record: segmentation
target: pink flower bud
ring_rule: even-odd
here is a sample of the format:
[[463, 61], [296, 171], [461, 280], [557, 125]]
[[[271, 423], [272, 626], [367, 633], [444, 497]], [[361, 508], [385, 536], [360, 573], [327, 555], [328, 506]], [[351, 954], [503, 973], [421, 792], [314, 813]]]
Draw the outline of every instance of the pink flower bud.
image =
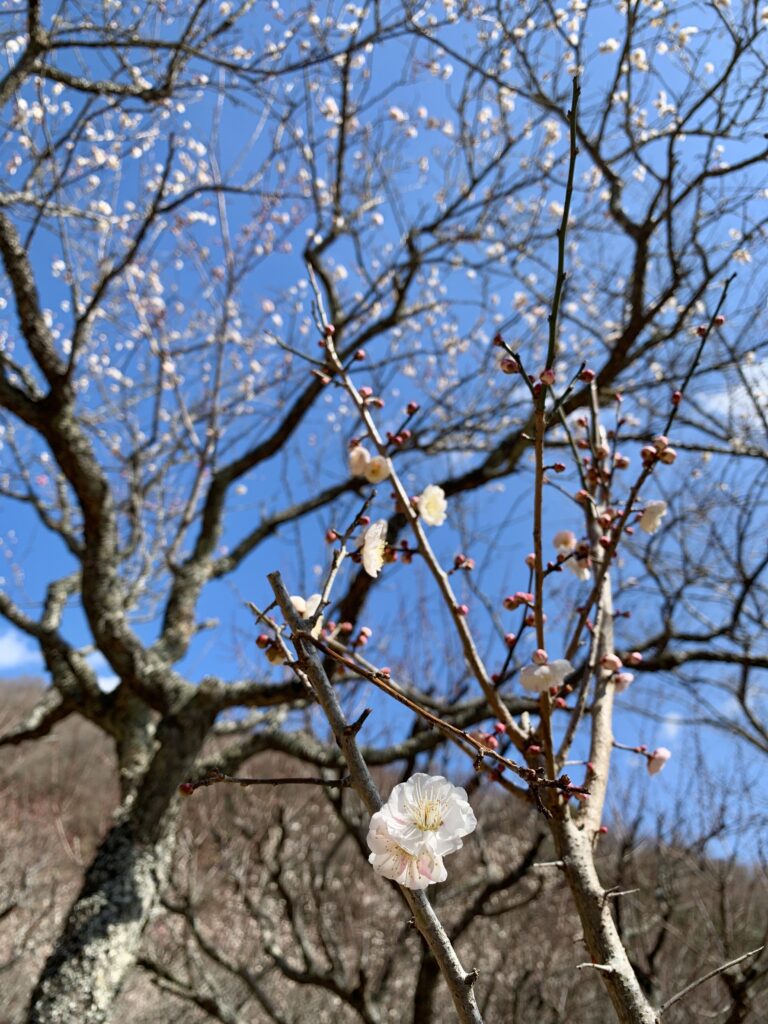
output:
[[550, 386], [554, 385], [556, 378], [555, 371], [551, 368], [547, 368], [541, 372], [540, 377], [541, 382], [546, 386]]
[[586, 762], [586, 767], [588, 771], [594, 774], [595, 770], [593, 762], [589, 761]]
[[519, 366], [517, 362], [513, 357], [505, 356], [500, 361], [500, 368], [502, 372], [508, 375], [513, 375], [519, 373]]
[[723, 326], [725, 322], [725, 317], [722, 315], [717, 315], [714, 320], [714, 324], [717, 326]]
[[567, 468], [565, 464], [561, 462], [557, 462], [553, 464], [552, 468], [556, 473], [560, 473], [565, 472], [566, 468]]
[[554, 702], [555, 706], [561, 709], [566, 708], [566, 700], [562, 697], [557, 697]]
[[586, 503], [589, 499], [589, 495], [587, 491], [583, 489], [579, 489], [575, 495], [575, 500], [580, 503]]
[[598, 833], [601, 834], [608, 834], [609, 830], [608, 826], [604, 825], [600, 825], [598, 829]]
[[257, 647], [261, 649], [266, 649], [271, 642], [271, 638], [267, 633], [262, 633], [257, 636], [256, 643]]
[[696, 329], [696, 334], [700, 337], [706, 336], [707, 332], [707, 325], [699, 325]]
[[363, 386], [358, 389], [361, 397], [365, 400], [370, 399], [373, 395], [373, 389], [368, 386]]
[[540, 665], [545, 665], [548, 661], [548, 655], [545, 649], [540, 648], [533, 652], [532, 660], [535, 664]]
[[511, 646], [515, 643], [516, 639], [516, 635], [512, 633], [506, 633], [504, 637], [504, 641], [507, 646]]
[[682, 400], [683, 394], [679, 389], [673, 392], [672, 398], [672, 402], [673, 406], [678, 406]]
[[504, 607], [508, 610], [513, 610], [524, 604], [532, 604], [534, 600], [533, 594], [526, 592], [517, 592], [513, 595], [511, 595], [504, 598], [503, 603]]
[[406, 411], [408, 415], [413, 415], [418, 412], [420, 407], [419, 403], [414, 401], [410, 401], [406, 407]]
[[191, 782], [187, 781], [180, 784], [178, 788], [181, 795], [186, 797], [192, 795], [195, 790], [195, 785]]
[[527, 747], [526, 753], [532, 755], [537, 755], [541, 753], [542, 749], [540, 745], [532, 744]]
[[456, 611], [459, 615], [464, 616], [468, 615], [469, 609], [468, 605], [464, 604], [456, 605]]
[[505, 734], [507, 728], [505, 724], [501, 722], [497, 721], [494, 725], [494, 731], [498, 734]]
[[614, 675], [614, 681], [616, 692], [624, 692], [634, 680], [634, 674], [627, 672], [619, 672]]
[[535, 568], [536, 561], [536, 557], [534, 553], [531, 553], [526, 556], [525, 560], [525, 564], [531, 569]]
[[386, 666], [378, 669], [378, 674], [387, 678], [391, 678], [391, 671], [390, 667]]
[[596, 373], [592, 370], [586, 367], [579, 375], [579, 380], [585, 383], [591, 383], [595, 379]]
[[614, 456], [614, 463], [617, 469], [625, 469], [629, 467], [630, 463], [630, 459], [626, 456], [622, 454], [617, 452]]
[[485, 734], [483, 741], [486, 747], [490, 749], [497, 750], [499, 746], [498, 740], [494, 735]]
[[644, 464], [647, 465], [653, 462], [657, 457], [657, 451], [655, 447], [651, 446], [644, 446], [641, 450], [641, 457]]
[[340, 538], [338, 534], [334, 529], [329, 529], [325, 535], [326, 542], [333, 543]]
[[660, 460], [663, 464], [670, 465], [677, 459], [677, 453], [674, 448], [668, 447], [659, 456]]
[[360, 634], [365, 637], [370, 638], [373, 632], [371, 628], [363, 625], [360, 629]]
[[358, 516], [357, 523], [361, 526], [366, 526], [370, 525], [371, 520], [369, 516], [365, 515]]
[[621, 659], [615, 654], [606, 654], [601, 659], [601, 666], [608, 671], [615, 672], [623, 668]]
[[669, 441], [667, 436], [663, 435], [658, 435], [653, 438], [653, 445], [659, 453], [669, 446]]
[[641, 652], [637, 651], [633, 651], [627, 655], [625, 660], [628, 665], [637, 665], [643, 662], [643, 656]]
[[649, 756], [647, 766], [648, 772], [652, 775], [660, 772], [664, 767], [666, 763], [671, 757], [671, 751], [664, 747], [660, 747], [653, 750]]

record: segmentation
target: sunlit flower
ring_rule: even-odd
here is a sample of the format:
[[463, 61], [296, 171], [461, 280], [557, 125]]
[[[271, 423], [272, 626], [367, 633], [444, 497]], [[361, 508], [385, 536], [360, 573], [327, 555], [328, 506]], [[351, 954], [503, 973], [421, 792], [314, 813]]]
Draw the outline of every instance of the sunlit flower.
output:
[[366, 448], [361, 445], [357, 445], [350, 450], [348, 462], [349, 471], [352, 476], [364, 476], [367, 468], [370, 464], [371, 458], [370, 454]]
[[369, 856], [369, 862], [377, 873], [410, 889], [421, 890], [434, 883], [445, 881], [447, 874], [442, 858], [426, 845], [415, 854], [407, 852], [388, 831], [386, 821], [374, 815], [367, 837], [367, 843], [372, 852]]
[[553, 541], [554, 546], [560, 554], [568, 554], [576, 548], [577, 540], [575, 533], [569, 530], [562, 530], [555, 534]]
[[602, 53], [611, 53], [617, 51], [621, 45], [617, 39], [610, 37], [599, 44], [599, 51]]
[[573, 672], [573, 667], [569, 661], [564, 659], [558, 659], [546, 664], [525, 666], [520, 672], [520, 681], [524, 688], [530, 692], [541, 693], [553, 687], [561, 686], [566, 676]]
[[627, 672], [619, 672], [614, 675], [613, 679], [615, 686], [615, 692], [620, 693], [626, 691], [635, 678], [633, 673]]
[[463, 788], [455, 786], [442, 776], [432, 776], [422, 773], [417, 773], [405, 782], [395, 786], [386, 803], [371, 819], [371, 829], [381, 832], [382, 826], [391, 838], [410, 854], [417, 854], [426, 846], [439, 856], [445, 856], [462, 848], [462, 838], [475, 830], [477, 822]]
[[647, 503], [639, 521], [640, 528], [645, 532], [649, 534], [655, 534], [660, 526], [661, 520], [668, 510], [667, 503], [661, 500], [653, 501]]
[[575, 574], [580, 581], [586, 581], [590, 579], [592, 574], [590, 566], [591, 561], [588, 556], [584, 558], [571, 557], [564, 563], [569, 570]]
[[649, 774], [656, 774], [660, 772], [672, 755], [670, 750], [664, 747], [660, 747], [652, 751], [648, 758], [647, 767]]
[[678, 44], [682, 47], [686, 46], [692, 36], [698, 33], [699, 29], [693, 26], [688, 26], [678, 30], [677, 37]]
[[377, 577], [383, 564], [386, 547], [387, 529], [387, 521], [382, 519], [370, 525], [364, 533], [362, 543], [362, 560], [365, 571], [372, 577]]
[[370, 459], [363, 469], [363, 475], [368, 482], [374, 484], [380, 483], [390, 475], [390, 470], [388, 460], [381, 456], [375, 456]]
[[644, 72], [649, 72], [649, 65], [645, 48], [639, 47], [632, 50], [630, 56], [630, 64], [639, 71]]
[[420, 519], [429, 526], [441, 526], [445, 521], [446, 517], [447, 503], [443, 489], [436, 485], [428, 485], [424, 490], [419, 498], [418, 504]]
[[[306, 599], [298, 595], [289, 597], [291, 602], [298, 615], [305, 619], [311, 619], [315, 614], [319, 606], [323, 596], [317, 592]], [[323, 618], [321, 615], [312, 630], [312, 636], [319, 636], [323, 625]]]

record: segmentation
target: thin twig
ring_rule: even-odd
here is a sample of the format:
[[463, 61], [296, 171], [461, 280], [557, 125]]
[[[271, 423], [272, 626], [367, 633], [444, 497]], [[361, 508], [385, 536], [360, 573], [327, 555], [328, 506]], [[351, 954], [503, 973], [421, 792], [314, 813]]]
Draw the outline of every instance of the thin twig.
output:
[[303, 785], [318, 786], [332, 788], [347, 788], [351, 783], [350, 776], [345, 776], [340, 779], [329, 780], [313, 777], [289, 777], [259, 778], [237, 777], [227, 775], [215, 769], [213, 769], [200, 779], [182, 783], [180, 789], [183, 795], [190, 795], [198, 789], [221, 783], [235, 784], [241, 787], [260, 786]]
[[691, 991], [713, 977], [740, 963], [750, 957], [759, 954], [766, 947], [763, 945], [754, 950], [748, 952], [718, 967], [691, 983], [662, 1004], [659, 1008], [658, 1012], [659, 1016], [665, 1013], [667, 1009], [684, 997]]

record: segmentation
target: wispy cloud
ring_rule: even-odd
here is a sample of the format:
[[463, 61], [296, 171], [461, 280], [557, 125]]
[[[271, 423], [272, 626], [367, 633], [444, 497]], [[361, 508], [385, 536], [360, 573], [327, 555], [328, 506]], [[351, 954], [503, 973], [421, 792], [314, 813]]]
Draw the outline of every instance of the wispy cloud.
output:
[[11, 628], [0, 633], [0, 672], [30, 671], [42, 669], [42, 660], [39, 650], [34, 643], [23, 634], [16, 630]]

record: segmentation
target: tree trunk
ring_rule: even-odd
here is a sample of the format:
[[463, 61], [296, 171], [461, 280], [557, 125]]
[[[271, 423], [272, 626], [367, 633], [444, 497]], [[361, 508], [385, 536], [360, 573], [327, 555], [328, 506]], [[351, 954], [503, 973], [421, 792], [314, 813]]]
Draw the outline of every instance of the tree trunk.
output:
[[581, 922], [588, 951], [601, 976], [613, 1005], [617, 1020], [623, 1024], [658, 1024], [658, 1014], [646, 999], [631, 965], [618, 933], [611, 909], [611, 901], [601, 884], [594, 865], [590, 834], [568, 817], [550, 820], [557, 851], [563, 862], [563, 867]]
[[215, 716], [199, 690], [182, 714], [162, 720], [157, 732], [157, 750], [134, 798], [127, 801], [119, 819], [105, 837], [87, 871], [82, 888], [69, 913], [61, 935], [32, 994], [27, 1024], [104, 1024], [110, 1020], [111, 1006], [138, 954], [143, 930], [169, 874], [179, 805], [178, 786], [188, 776]]

